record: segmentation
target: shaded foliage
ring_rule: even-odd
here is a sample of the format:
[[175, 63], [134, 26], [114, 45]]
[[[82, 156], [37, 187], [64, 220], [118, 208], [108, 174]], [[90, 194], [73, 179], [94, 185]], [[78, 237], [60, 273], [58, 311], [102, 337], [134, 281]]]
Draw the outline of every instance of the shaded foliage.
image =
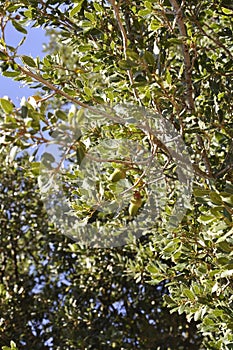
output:
[[1, 295], [0, 312], [1, 316], [0, 345], [7, 346], [13, 338], [19, 349], [120, 349], [155, 349], [175, 349], [179, 348], [199, 349], [201, 338], [196, 332], [195, 323], [188, 324], [184, 316], [175, 315], [171, 318], [169, 312], [163, 305], [162, 296], [168, 292], [163, 283], [155, 287], [147, 284], [143, 281], [136, 282], [126, 271], [128, 259], [134, 259], [136, 246], [122, 249], [88, 250], [60, 234], [49, 223], [40, 198], [35, 180], [27, 176], [28, 161], [26, 157], [18, 159], [12, 163], [5, 161], [2, 153], [0, 177], [1, 215], [1, 262], [0, 287]]

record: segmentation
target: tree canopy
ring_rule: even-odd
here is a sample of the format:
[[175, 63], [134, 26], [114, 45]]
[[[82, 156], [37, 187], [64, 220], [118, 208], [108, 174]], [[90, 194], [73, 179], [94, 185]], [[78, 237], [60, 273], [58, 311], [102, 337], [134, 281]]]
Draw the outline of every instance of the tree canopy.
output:
[[[20, 106], [15, 106], [8, 96], [0, 99], [1, 112], [0, 127], [2, 167], [1, 172], [1, 262], [2, 266], [1, 289], [2, 298], [1, 313], [10, 315], [1, 320], [2, 346], [8, 347], [10, 340], [16, 341], [18, 348], [95, 349], [107, 348], [178, 349], [231, 349], [233, 345], [233, 262], [232, 214], [233, 196], [233, 179], [232, 66], [233, 61], [232, 38], [232, 5], [230, 1], [189, 0], [125, 1], [42, 1], [17, 0], [0, 2], [1, 26], [0, 55], [2, 75], [31, 86], [32, 94], [28, 100], [22, 99]], [[19, 55], [17, 51], [27, 36], [28, 26], [43, 27], [51, 38], [44, 58]], [[23, 38], [17, 47], [9, 46], [5, 31], [10, 22]]]

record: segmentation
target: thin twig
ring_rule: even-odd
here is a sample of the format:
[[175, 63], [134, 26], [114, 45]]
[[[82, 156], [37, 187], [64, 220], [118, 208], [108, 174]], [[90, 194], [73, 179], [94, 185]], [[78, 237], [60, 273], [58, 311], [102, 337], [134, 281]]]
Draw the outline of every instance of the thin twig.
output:
[[[128, 40], [126, 31], [121, 20], [120, 14], [119, 11], [119, 5], [116, 5], [116, 4], [115, 0], [111, 0], [109, 1], [112, 6], [114, 13], [116, 19], [122, 36], [123, 48], [124, 59], [127, 60], [127, 54]], [[128, 75], [131, 86], [134, 84], [133, 76], [132, 71], [130, 68], [128, 71]], [[135, 99], [141, 104], [141, 101], [138, 94], [137, 90], [134, 88], [132, 88]]]
[[[184, 56], [185, 74], [186, 88], [187, 100], [189, 108], [192, 112], [195, 110], [195, 106], [193, 96], [192, 72], [192, 65], [190, 56], [189, 52], [189, 48], [185, 41], [184, 40], [182, 44], [183, 58]], [[187, 38], [187, 32], [182, 13], [182, 5], [180, 6], [176, 0], [170, 0], [170, 2], [176, 14], [176, 20], [179, 30], [180, 34], [183, 38]]]
[[119, 194], [122, 195], [123, 195], [129, 192], [133, 189], [137, 187], [137, 186], [140, 182], [142, 179], [146, 174], [148, 170], [151, 166], [152, 161], [154, 157], [152, 154], [152, 157], [149, 158], [151, 158], [149, 164], [147, 161], [147, 166], [142, 173], [135, 183], [129, 188]]
[[89, 108], [91, 107], [85, 104], [86, 103], [81, 102], [75, 98], [74, 98], [58, 88], [47, 80], [46, 80], [41, 76], [37, 74], [36, 74], [27, 68], [24, 67], [18, 64], [17, 63], [17, 68], [24, 74], [43, 84], [43, 85], [47, 87], [55, 93], [64, 97], [70, 101], [74, 103], [79, 105], [81, 107], [90, 109]]
[[148, 164], [148, 159], [150, 160], [151, 157], [150, 156], [147, 160], [134, 162], [130, 161], [115, 159], [110, 159], [98, 158], [87, 153], [85, 155], [88, 159], [93, 160], [100, 163], [104, 162], [113, 163], [123, 164], [129, 166], [131, 166], [133, 170], [133, 166], [136, 165], [136, 167], [140, 164]]
[[39, 103], [44, 102], [49, 99], [53, 97], [56, 93], [54, 92], [48, 95], [43, 97], [37, 101]]
[[71, 96], [51, 83], [47, 80], [46, 80], [40, 75], [33, 72], [28, 68], [26, 68], [18, 64], [13, 60], [14, 64], [16, 64], [18, 69], [24, 74], [29, 77], [36, 81], [41, 83], [48, 88], [53, 91], [54, 91], [54, 95], [57, 94], [61, 96], [66, 98], [69, 101], [73, 102], [73, 103], [94, 113], [95, 114], [99, 113], [104, 116], [115, 122], [123, 124], [125, 124], [125, 120], [121, 118], [116, 116], [114, 111], [112, 110], [113, 113], [111, 114], [101, 109], [96, 108], [98, 107], [91, 106], [80, 101], [78, 99]]
[[[193, 96], [192, 70], [193, 66], [193, 62], [192, 62], [190, 57], [189, 48], [185, 41], [184, 43], [183, 41], [182, 47], [185, 67], [185, 77], [187, 89], [187, 94], [188, 104], [191, 111], [194, 112], [195, 110], [195, 106]], [[180, 34], [182, 37], [187, 38], [187, 32], [182, 13], [182, 3], [180, 7], [176, 0], [170, 0], [170, 2], [174, 9], [176, 14], [176, 19]], [[197, 135], [198, 144], [202, 150], [202, 158], [204, 162], [207, 172], [208, 172], [207, 177], [213, 177], [213, 175], [211, 167], [203, 141], [200, 135]], [[198, 169], [200, 175], [201, 172], [199, 168], [199, 170]]]
[[214, 177], [219, 178], [224, 175], [231, 169], [233, 169], [233, 165], [229, 165], [231, 164], [227, 165], [224, 169], [222, 169], [214, 175], [216, 176]]
[[232, 60], [233, 58], [233, 56], [231, 52], [221, 41], [216, 38], [216, 33], [214, 33], [214, 36], [211, 35], [206, 32], [203, 27], [207, 27], [210, 31], [211, 29], [211, 27], [206, 23], [204, 23], [204, 26], [201, 26], [198, 20], [194, 18], [196, 17], [194, 15], [193, 17], [193, 21], [197, 26], [198, 28], [202, 33], [203, 34], [216, 44], [217, 46], [222, 48]]

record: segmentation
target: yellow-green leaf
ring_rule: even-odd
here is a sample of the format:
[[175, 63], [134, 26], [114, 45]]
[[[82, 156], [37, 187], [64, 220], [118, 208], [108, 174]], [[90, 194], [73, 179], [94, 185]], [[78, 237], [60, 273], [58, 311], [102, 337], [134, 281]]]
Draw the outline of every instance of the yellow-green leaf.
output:
[[74, 17], [75, 15], [75, 14], [79, 13], [82, 7], [82, 5], [83, 1], [82, 1], [72, 9], [69, 14], [71, 16], [69, 17]]
[[0, 100], [0, 104], [2, 108], [5, 113], [11, 113], [13, 110], [14, 106], [9, 100], [2, 98]]

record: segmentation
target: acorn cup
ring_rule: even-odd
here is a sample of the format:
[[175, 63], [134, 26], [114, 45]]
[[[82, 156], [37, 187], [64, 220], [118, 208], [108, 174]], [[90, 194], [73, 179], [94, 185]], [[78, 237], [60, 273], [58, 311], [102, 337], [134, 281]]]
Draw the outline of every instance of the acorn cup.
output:
[[139, 191], [136, 191], [134, 194], [132, 199], [131, 200], [128, 210], [130, 216], [133, 217], [136, 215], [139, 209], [142, 205], [142, 200], [141, 195]]
[[118, 168], [116, 169], [115, 169], [113, 173], [110, 175], [109, 180], [112, 182], [116, 182], [120, 180], [125, 178], [126, 176], [126, 171], [123, 169]]

